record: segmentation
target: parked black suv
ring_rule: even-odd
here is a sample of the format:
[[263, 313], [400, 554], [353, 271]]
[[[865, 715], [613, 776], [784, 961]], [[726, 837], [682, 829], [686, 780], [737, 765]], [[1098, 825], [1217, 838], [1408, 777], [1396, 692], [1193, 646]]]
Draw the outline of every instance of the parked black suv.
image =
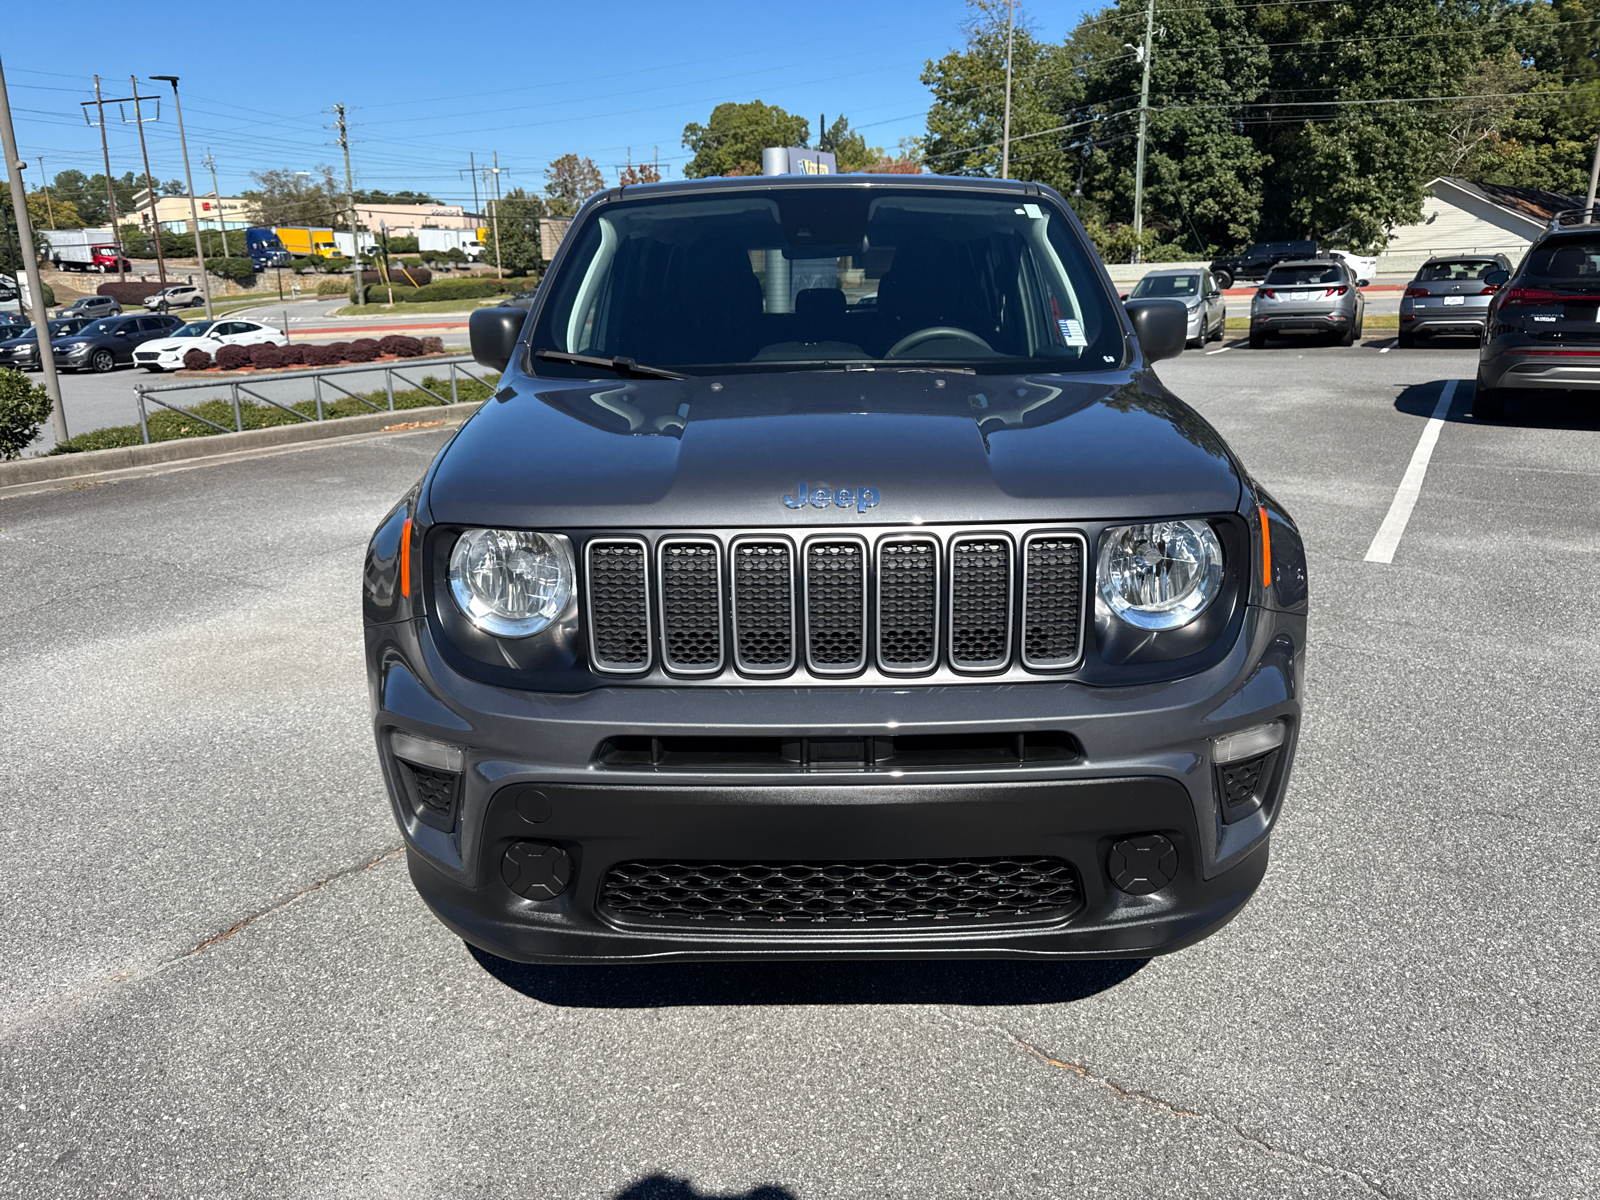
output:
[[94, 321], [75, 334], [53, 341], [52, 349], [58, 369], [88, 369], [97, 372], [108, 372], [121, 364], [132, 364], [134, 347], [154, 339], [168, 336], [185, 323], [179, 317], [165, 315], [122, 315]]
[[1180, 949], [1227, 923], [1262, 880], [1299, 733], [1308, 592], [1296, 526], [1203, 419], [1164, 387], [1151, 364], [1183, 349], [1185, 305], [1165, 297], [1121, 304], [1091, 244], [1061, 196], [1034, 183], [928, 177], [792, 177], [708, 180], [612, 189], [590, 199], [574, 221], [530, 312], [495, 306], [471, 315], [473, 355], [500, 383], [373, 534], [363, 573], [366, 650], [376, 746], [416, 887], [443, 922], [476, 946], [512, 960], [609, 962], [746, 957], [1129, 957]]
[[1315, 241], [1278, 241], [1251, 245], [1240, 255], [1217, 258], [1209, 265], [1219, 284], [1224, 290], [1238, 280], [1261, 280], [1273, 266], [1282, 261], [1315, 259], [1319, 256]]
[[1485, 275], [1484, 285], [1499, 288], [1490, 301], [1474, 391], [1473, 416], [1486, 419], [1500, 419], [1512, 390], [1562, 389], [1600, 393], [1600, 208], [1558, 213], [1544, 234], [1531, 245], [1513, 275], [1499, 269]]

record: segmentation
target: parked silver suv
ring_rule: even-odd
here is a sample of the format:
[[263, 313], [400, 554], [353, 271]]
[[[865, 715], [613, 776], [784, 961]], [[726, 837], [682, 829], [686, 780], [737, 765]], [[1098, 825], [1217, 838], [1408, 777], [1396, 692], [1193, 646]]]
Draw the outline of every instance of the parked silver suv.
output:
[[1149, 272], [1139, 280], [1127, 297], [1132, 299], [1165, 298], [1179, 299], [1185, 304], [1188, 314], [1187, 340], [1190, 345], [1199, 346], [1208, 341], [1222, 339], [1226, 324], [1226, 305], [1222, 293], [1209, 268], [1159, 268]]
[[182, 284], [165, 287], [155, 294], [144, 298], [143, 305], [147, 310], [155, 312], [165, 312], [197, 306], [204, 302], [204, 296], [200, 288], [193, 285]]
[[93, 295], [80, 298], [58, 312], [59, 317], [82, 317], [100, 318], [122, 314], [123, 310], [120, 304], [114, 297], [101, 295]]
[[1342, 262], [1321, 259], [1280, 263], [1271, 269], [1251, 301], [1250, 346], [1256, 349], [1265, 348], [1268, 337], [1289, 333], [1330, 333], [1342, 346], [1351, 346], [1362, 334], [1365, 300], [1352, 274]]
[[1498, 271], [1509, 274], [1513, 265], [1504, 254], [1436, 257], [1425, 263], [1405, 289], [1401, 302], [1398, 344], [1399, 348], [1412, 348], [1418, 339], [1438, 334], [1478, 335], [1483, 329], [1491, 300], [1498, 288], [1486, 281], [1489, 274]]

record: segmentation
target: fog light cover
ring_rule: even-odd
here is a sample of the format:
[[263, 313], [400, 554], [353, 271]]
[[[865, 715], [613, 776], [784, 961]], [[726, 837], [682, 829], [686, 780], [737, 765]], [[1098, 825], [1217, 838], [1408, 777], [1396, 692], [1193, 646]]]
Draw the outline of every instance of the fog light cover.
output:
[[1278, 747], [1283, 743], [1286, 732], [1284, 722], [1274, 721], [1213, 739], [1213, 760], [1220, 764], [1229, 763], [1263, 754]]

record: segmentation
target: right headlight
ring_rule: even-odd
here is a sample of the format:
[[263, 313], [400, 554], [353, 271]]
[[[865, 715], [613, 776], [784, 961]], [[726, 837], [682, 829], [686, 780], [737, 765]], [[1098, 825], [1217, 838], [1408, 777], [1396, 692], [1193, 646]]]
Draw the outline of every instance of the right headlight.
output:
[[575, 570], [571, 552], [565, 537], [524, 531], [476, 529], [461, 533], [452, 550], [448, 574], [451, 592], [459, 608], [471, 623], [482, 631], [502, 637], [521, 638], [541, 632], [559, 617], [575, 592]]
[[1205, 521], [1181, 520], [1114, 527], [1104, 531], [1097, 566], [1098, 595], [1117, 617], [1138, 628], [1150, 630], [1176, 629], [1199, 617], [1220, 592], [1224, 556], [1218, 538]]

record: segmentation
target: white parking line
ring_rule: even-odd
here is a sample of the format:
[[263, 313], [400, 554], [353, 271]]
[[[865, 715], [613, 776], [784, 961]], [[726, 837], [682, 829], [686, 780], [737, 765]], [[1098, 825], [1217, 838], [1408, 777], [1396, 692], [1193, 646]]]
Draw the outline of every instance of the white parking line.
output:
[[1445, 383], [1435, 408], [1424, 429], [1387, 514], [1365, 557], [1366, 562], [1392, 563], [1398, 545], [1420, 494], [1420, 490], [1446, 415], [1451, 405], [1458, 381], [1450, 380]]
[[1396, 346], [1398, 339], [1393, 339], [1379, 349], [1379, 354], [1386, 354]]

